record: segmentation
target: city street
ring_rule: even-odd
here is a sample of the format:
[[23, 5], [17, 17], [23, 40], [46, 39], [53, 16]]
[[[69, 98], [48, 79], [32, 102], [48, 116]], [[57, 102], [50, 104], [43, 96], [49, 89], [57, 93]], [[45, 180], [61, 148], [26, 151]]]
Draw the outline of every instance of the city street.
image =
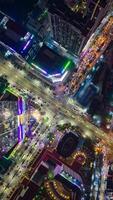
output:
[[[19, 88], [23, 88], [29, 90], [27, 91], [32, 91], [33, 97], [38, 96], [45, 100], [44, 101], [48, 102], [49, 105], [51, 110], [55, 113], [59, 113], [67, 118], [68, 118], [73, 121], [76, 125], [80, 125], [82, 127], [83, 131], [84, 132], [80, 133], [94, 139], [96, 137], [102, 139], [106, 139], [106, 143], [108, 140], [108, 145], [111, 146], [112, 146], [112, 141], [109, 141], [109, 138], [104, 131], [101, 130], [89, 122], [84, 117], [80, 116], [78, 112], [76, 110], [72, 109], [66, 105], [56, 99], [50, 94], [47, 92], [46, 94], [46, 90], [45, 87], [42, 91], [42, 87], [41, 87], [35, 83], [30, 79], [24, 75], [21, 74], [17, 69], [13, 68], [9, 68], [6, 61], [6, 63], [1, 63], [0, 68], [0, 73], [3, 74], [7, 75], [9, 83], [11, 81], [13, 81], [18, 87]], [[13, 77], [12, 75], [13, 73]], [[23, 84], [24, 82], [24, 86]]]
[[30, 139], [28, 139], [21, 143], [17, 145], [17, 146], [14, 150], [10, 156], [11, 159], [13, 159], [14, 165], [12, 165], [8, 171], [4, 176], [2, 182], [3, 180], [3, 184], [0, 187], [0, 194], [3, 199], [9, 199], [9, 196], [11, 199], [11, 193], [13, 194], [16, 189], [21, 182], [24, 176], [27, 175], [28, 171], [28, 166], [33, 163], [35, 159], [38, 155], [43, 149], [47, 140], [48, 131], [49, 132], [51, 131], [51, 127], [49, 128], [45, 126], [44, 125], [43, 121], [39, 126], [40, 127], [36, 127], [35, 131], [36, 135], [32, 140]]
[[98, 200], [113, 199], [113, 128], [112, 124], [113, 114], [113, 64], [112, 60], [113, 54], [113, 0], [94, 0], [90, 1], [86, 0], [79, 1], [71, 0], [49, 0], [45, 1], [37, 0], [25, 0], [25, 2], [20, 2], [16, 0], [9, 2], [1, 0], [0, 4], [0, 106], [0, 200], [76, 200]]
[[[46, 93], [46, 89], [42, 90], [39, 85], [34, 84], [34, 82], [29, 79], [24, 75], [19, 73], [17, 69], [13, 68], [9, 68], [9, 67], [6, 62], [5, 64], [1, 63], [0, 72], [2, 74], [3, 74], [7, 75], [9, 83], [11, 81], [12, 81], [19, 87], [15, 89], [21, 88], [26, 90], [32, 91], [33, 97], [38, 96], [39, 96], [43, 99], [48, 103], [47, 109], [46, 108], [46, 106], [44, 106], [46, 110], [51, 110], [53, 112], [50, 115], [53, 113], [56, 113], [56, 117], [60, 112], [60, 116], [65, 116], [63, 117], [68, 118], [68, 121], [71, 121], [78, 126], [82, 127], [82, 131], [83, 131], [81, 134], [86, 137], [90, 137], [91, 139], [95, 139], [95, 137], [102, 138], [104, 138], [110, 147], [112, 146], [113, 148], [113, 141], [109, 142], [109, 137], [104, 132], [93, 125], [86, 120], [82, 116], [78, 116], [78, 112], [74, 110], [69, 108], [64, 104], [56, 99], [50, 94]], [[33, 160], [37, 154], [38, 153], [44, 148], [46, 142], [47, 145], [47, 140], [46, 140], [48, 132], [50, 129], [55, 127], [56, 122], [57, 121], [58, 124], [60, 121], [60, 117], [58, 123], [58, 117], [56, 121], [55, 122], [55, 116], [53, 117], [52, 117], [49, 124], [50, 128], [46, 127], [44, 124], [40, 125], [40, 131], [38, 128], [38, 134], [37, 132], [37, 128], [33, 131], [37, 133], [34, 138], [19, 144], [18, 145], [10, 157], [14, 159], [14, 164], [10, 169], [10, 171], [6, 173], [3, 179], [3, 183], [0, 187], [1, 195], [2, 196], [4, 200], [9, 198], [10, 195], [14, 189], [18, 186], [22, 179], [28, 172], [27, 168]], [[23, 84], [24, 81], [24, 86]], [[38, 106], [38, 101], [37, 104]]]

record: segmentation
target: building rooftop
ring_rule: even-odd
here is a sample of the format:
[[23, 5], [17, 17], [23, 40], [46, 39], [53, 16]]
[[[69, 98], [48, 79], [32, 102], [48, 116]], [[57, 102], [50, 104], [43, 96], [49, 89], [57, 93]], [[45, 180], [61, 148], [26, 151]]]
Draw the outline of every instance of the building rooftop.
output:
[[9, 47], [19, 53], [26, 49], [26, 48], [28, 45], [28, 41], [31, 41], [32, 34], [31, 34], [25, 30], [22, 26], [19, 25], [14, 21], [3, 14], [0, 13], [0, 41], [2, 42]]
[[[101, 7], [105, 7], [106, 3], [106, 0], [99, 0], [101, 1], [97, 4], [97, 1], [93, 0], [89, 1], [89, 3], [87, 5], [87, 11], [85, 17], [84, 15], [84, 18], [82, 14], [78, 12], [74, 12], [67, 6], [65, 1], [63, 0], [60, 1], [60, 2], [57, 0], [49, 0], [48, 3], [49, 10], [52, 14], [56, 14], [59, 15], [65, 20], [81, 31], [84, 36], [86, 36], [94, 24], [97, 17], [100, 11]], [[93, 12], [95, 7], [96, 7], [95, 13], [93, 17], [92, 16]], [[97, 7], [95, 6], [97, 5]]]
[[36, 55], [33, 61], [34, 64], [37, 65], [44, 71], [48, 74], [51, 75], [56, 74], [63, 73], [64, 69], [69, 68], [73, 65], [72, 61], [69, 60], [69, 59], [58, 54], [54, 51], [48, 47], [44, 45], [45, 46], [42, 46]]

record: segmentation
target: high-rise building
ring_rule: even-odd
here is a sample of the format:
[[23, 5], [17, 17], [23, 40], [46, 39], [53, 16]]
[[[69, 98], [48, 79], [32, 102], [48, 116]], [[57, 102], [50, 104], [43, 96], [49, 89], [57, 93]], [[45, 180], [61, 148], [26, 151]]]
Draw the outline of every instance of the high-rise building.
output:
[[[106, 1], [101, 0], [97, 2], [98, 1], [92, 0], [94, 1], [84, 1], [83, 5], [81, 5], [80, 10], [76, 8], [80, 7], [79, 6], [79, 2], [74, 0], [72, 1], [76, 3], [74, 8], [73, 10], [71, 6], [68, 5], [73, 2], [71, 1], [72, 2], [61, 0], [60, 2], [57, 0], [48, 0], [48, 5], [47, 3], [49, 18], [51, 28], [51, 37], [62, 46], [71, 53], [77, 55], [79, 55], [84, 45], [87, 41], [92, 32], [97, 26], [97, 21], [99, 22], [103, 16], [101, 15], [103, 14], [106, 7]], [[98, 18], [99, 20], [96, 19]]]
[[98, 88], [91, 82], [86, 82], [86, 84], [82, 87], [80, 89], [76, 94], [75, 97], [78, 103], [82, 105], [84, 107], [90, 106], [89, 105], [93, 99], [94, 97], [98, 92]]
[[50, 25], [49, 21], [48, 12], [46, 8], [43, 8], [43, 6], [39, 7], [40, 6], [36, 5], [33, 10], [29, 13], [27, 18], [25, 22], [25, 24], [30, 32], [31, 32], [37, 36], [39, 40], [43, 40], [42, 41], [49, 35], [50, 31]]
[[40, 76], [44, 77], [47, 80], [51, 83], [54, 84], [64, 82], [69, 75], [72, 70], [74, 67], [75, 66], [71, 59], [68, 59], [67, 57], [60, 55], [52, 49], [45, 45], [43, 45], [33, 58], [29, 62], [32, 67], [33, 71], [35, 68], [35, 73], [34, 71], [35, 75], [37, 70], [38, 75], [40, 72]]
[[39, 36], [40, 39], [46, 40], [49, 38], [56, 42], [61, 46], [65, 48], [68, 52], [77, 56], [79, 55], [83, 47], [86, 43], [89, 38], [89, 37], [96, 28], [108, 9], [109, 5], [106, 5], [107, 0], [101, 0], [97, 2], [96, 0], [90, 1], [88, 1], [84, 0], [82, 4], [81, 5], [79, 1], [71, 0], [61, 0], [60, 2], [57, 0], [49, 0], [45, 1], [38, 1], [38, 2], [34, 9], [30, 14], [29, 12], [28, 18], [26, 22], [27, 27]]
[[23, 62], [24, 62], [24, 59], [22, 58], [27, 58], [29, 53], [30, 53], [29, 57], [32, 53], [33, 54], [32, 48], [35, 44], [35, 51], [36, 49], [36, 44], [34, 40], [34, 35], [27, 31], [24, 27], [17, 24], [14, 20], [10, 18], [4, 13], [0, 12], [0, 45], [1, 45], [6, 48], [8, 52], [7, 53], [5, 56], [10, 55], [8, 54], [12, 54], [14, 55]]

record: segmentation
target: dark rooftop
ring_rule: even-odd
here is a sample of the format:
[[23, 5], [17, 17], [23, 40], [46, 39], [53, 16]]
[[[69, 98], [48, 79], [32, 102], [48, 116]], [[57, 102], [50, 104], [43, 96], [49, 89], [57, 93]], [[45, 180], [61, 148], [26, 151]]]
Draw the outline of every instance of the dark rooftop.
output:
[[33, 59], [33, 63], [37, 65], [42, 69], [46, 71], [47, 73], [53, 75], [51, 74], [61, 73], [61, 72], [65, 66], [66, 64], [69, 60], [66, 58], [58, 54], [48, 47], [44, 45], [38, 52], [34, 60]]
[[87, 13], [84, 18], [83, 15], [81, 13], [77, 13], [76, 11], [76, 13], [72, 11], [71, 10], [66, 4], [64, 0], [49, 0], [48, 7], [49, 5], [49, 9], [51, 13], [55, 14], [55, 13], [59, 15], [65, 20], [71, 24], [75, 27], [77, 27], [80, 31], [81, 29], [81, 31], [83, 35], [87, 35], [87, 34], [94, 24], [96, 19], [95, 17], [97, 17], [99, 13], [101, 5], [103, 7], [105, 7], [106, 3], [106, 0], [100, 0], [100, 2], [97, 7], [94, 17], [91, 19], [92, 14], [94, 9], [97, 2], [96, 0], [90, 1], [89, 0], [87, 11]]

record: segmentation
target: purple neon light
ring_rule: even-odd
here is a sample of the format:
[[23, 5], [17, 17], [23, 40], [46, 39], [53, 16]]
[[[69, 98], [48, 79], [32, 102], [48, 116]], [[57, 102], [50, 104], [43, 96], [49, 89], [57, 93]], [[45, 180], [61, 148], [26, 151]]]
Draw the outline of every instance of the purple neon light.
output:
[[26, 44], [23, 49], [23, 51], [27, 48], [34, 36], [32, 35], [31, 37]]
[[18, 142], [22, 141], [21, 140], [21, 129], [19, 124], [18, 129]]
[[[21, 130], [19, 121], [19, 117], [18, 120], [18, 142], [22, 141], [21, 140]], [[18, 117], [20, 114], [19, 101], [19, 97], [18, 100]]]
[[48, 75], [48, 73], [46, 71], [42, 69], [37, 65], [33, 63], [30, 64], [32, 65], [38, 69], [43, 73]]
[[[23, 138], [23, 132], [22, 125], [21, 122], [20, 124], [18, 120], [18, 141], [20, 142]], [[18, 98], [18, 116], [22, 114], [22, 98]]]
[[21, 139], [23, 139], [23, 128], [22, 124], [20, 124], [21, 134]]
[[26, 44], [23, 49], [23, 51], [27, 48], [31, 40], [29, 40]]
[[[54, 78], [55, 77], [61, 76], [63, 74], [63, 76], [61, 77], [61, 81], [62, 81], [62, 77], [64, 77], [65, 76], [65, 73], [68, 73], [68, 71], [65, 72], [65, 73], [64, 73], [64, 70], [63, 69], [61, 73], [53, 74], [51, 75], [46, 72], [46, 71], [40, 68], [39, 66], [33, 63], [30, 64], [37, 68], [39, 70], [43, 73], [43, 76], [47, 77], [47, 78]], [[63, 73], [64, 73], [64, 74]]]

